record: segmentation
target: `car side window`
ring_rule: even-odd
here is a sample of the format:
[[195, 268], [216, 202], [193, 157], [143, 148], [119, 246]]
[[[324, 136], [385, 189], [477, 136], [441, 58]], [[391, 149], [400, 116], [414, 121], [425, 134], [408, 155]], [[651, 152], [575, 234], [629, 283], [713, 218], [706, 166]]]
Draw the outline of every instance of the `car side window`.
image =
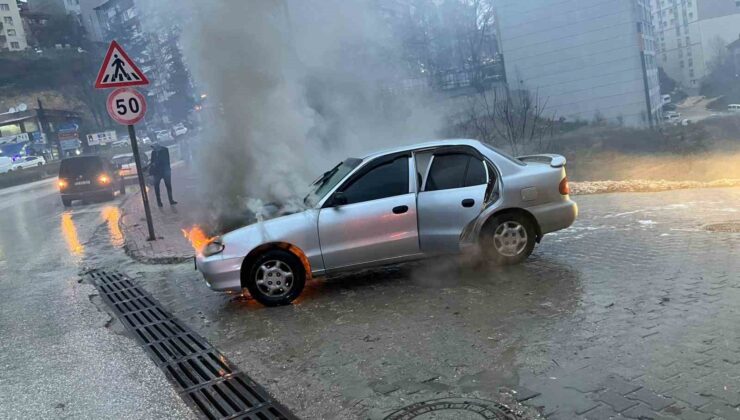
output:
[[471, 156], [468, 165], [467, 170], [464, 187], [486, 184], [488, 181], [486, 171], [483, 161]]
[[487, 183], [486, 172], [483, 161], [468, 154], [453, 154], [435, 155], [430, 169], [425, 191], [433, 191], [460, 188], [471, 186], [479, 185]]
[[405, 194], [409, 193], [408, 166], [408, 157], [404, 156], [376, 167], [367, 172], [343, 190], [343, 194], [347, 199], [347, 204], [357, 203]]

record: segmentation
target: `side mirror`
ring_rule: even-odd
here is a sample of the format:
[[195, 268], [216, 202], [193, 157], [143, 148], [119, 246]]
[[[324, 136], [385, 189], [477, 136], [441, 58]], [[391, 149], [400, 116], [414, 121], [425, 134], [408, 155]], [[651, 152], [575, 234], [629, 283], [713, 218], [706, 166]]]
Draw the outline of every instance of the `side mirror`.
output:
[[345, 196], [343, 192], [336, 192], [333, 196], [333, 198], [332, 202], [333, 206], [338, 206], [345, 205], [349, 202], [348, 201], [347, 197]]

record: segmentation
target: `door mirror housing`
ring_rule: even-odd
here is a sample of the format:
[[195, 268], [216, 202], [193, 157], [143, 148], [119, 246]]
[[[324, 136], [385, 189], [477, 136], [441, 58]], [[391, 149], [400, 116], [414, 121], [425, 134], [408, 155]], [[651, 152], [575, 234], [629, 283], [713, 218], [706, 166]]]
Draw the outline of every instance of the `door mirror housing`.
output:
[[333, 195], [332, 204], [334, 206], [339, 206], [348, 204], [348, 200], [346, 196], [345, 196], [343, 192], [337, 192]]

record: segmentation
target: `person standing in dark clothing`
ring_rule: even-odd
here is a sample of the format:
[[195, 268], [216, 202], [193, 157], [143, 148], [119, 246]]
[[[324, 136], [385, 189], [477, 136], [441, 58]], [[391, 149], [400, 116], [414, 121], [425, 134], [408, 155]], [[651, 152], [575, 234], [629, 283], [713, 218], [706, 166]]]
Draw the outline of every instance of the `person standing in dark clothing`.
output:
[[163, 179], [167, 190], [170, 205], [174, 205], [178, 203], [173, 199], [171, 180], [171, 171], [169, 151], [167, 148], [157, 143], [152, 146], [151, 161], [149, 169], [149, 173], [152, 177], [158, 206], [163, 207], [160, 194], [160, 183]]

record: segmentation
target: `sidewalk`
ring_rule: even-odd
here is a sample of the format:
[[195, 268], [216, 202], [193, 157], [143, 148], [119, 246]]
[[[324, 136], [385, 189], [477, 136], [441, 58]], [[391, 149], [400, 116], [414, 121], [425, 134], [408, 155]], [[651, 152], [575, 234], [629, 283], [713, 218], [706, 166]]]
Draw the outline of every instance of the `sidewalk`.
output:
[[[184, 236], [182, 230], [191, 228], [194, 222], [192, 216], [196, 207], [195, 196], [190, 190], [194, 187], [188, 171], [184, 166], [178, 165], [173, 168], [173, 184], [174, 198], [179, 203], [175, 206], [166, 205], [160, 209], [157, 205], [153, 188], [149, 187], [149, 197], [156, 241], [148, 241], [148, 232], [144, 209], [138, 185], [128, 188], [127, 196], [120, 205], [122, 214], [120, 221], [121, 228], [125, 238], [124, 249], [129, 256], [140, 262], [151, 264], [173, 264], [185, 261], [193, 257], [194, 251], [188, 240]], [[166, 189], [162, 181], [161, 190], [163, 202], [167, 204]]]

